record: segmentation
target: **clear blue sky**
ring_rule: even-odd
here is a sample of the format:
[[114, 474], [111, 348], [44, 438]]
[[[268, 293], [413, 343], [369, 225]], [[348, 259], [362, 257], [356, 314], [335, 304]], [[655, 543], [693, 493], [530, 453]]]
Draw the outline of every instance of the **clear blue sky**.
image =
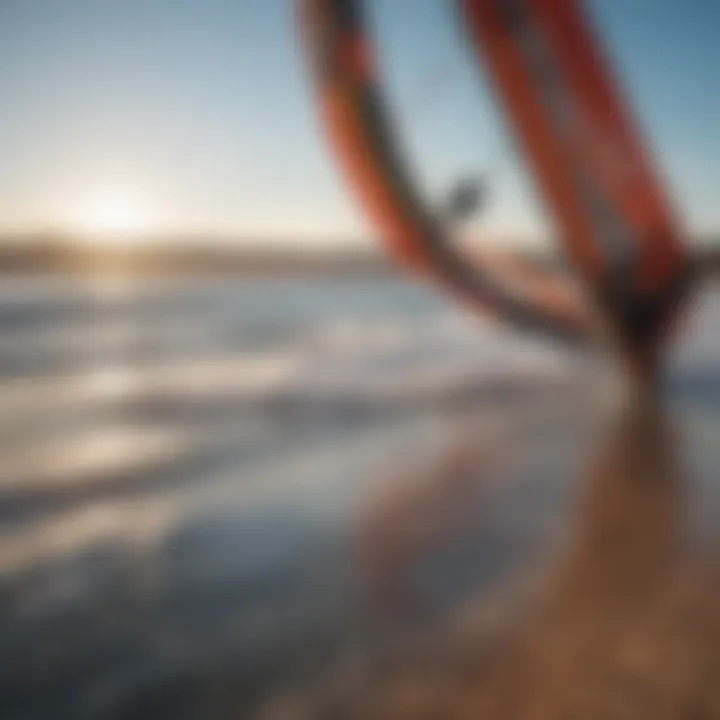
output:
[[[0, 229], [64, 228], [91, 223], [104, 213], [162, 230], [226, 232], [237, 236], [270, 235], [311, 243], [317, 239], [366, 237], [370, 232], [339, 180], [316, 125], [294, 32], [292, 6], [285, 0], [1, 0], [0, 7]], [[429, 193], [440, 194], [458, 173], [484, 172], [493, 186], [489, 207], [477, 224], [479, 232], [536, 237], [547, 234], [543, 215], [506, 140], [488, 93], [458, 40], [456, 22], [444, 0], [373, 0], [371, 4], [389, 83], [407, 129], [406, 142]], [[691, 231], [720, 231], [720, 2], [716, 0], [591, 0], [591, 5], [638, 115], [666, 171]]]

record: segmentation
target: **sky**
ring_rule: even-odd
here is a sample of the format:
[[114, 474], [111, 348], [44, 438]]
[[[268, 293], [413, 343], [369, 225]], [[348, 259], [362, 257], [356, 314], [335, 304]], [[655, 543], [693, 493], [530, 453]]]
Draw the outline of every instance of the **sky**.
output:
[[[260, 240], [305, 245], [372, 241], [372, 232], [341, 181], [316, 121], [305, 66], [297, 42], [293, 3], [283, 0], [0, 0], [0, 232], [55, 230], [223, 234], [238, 243]], [[455, 178], [471, 174], [484, 179], [489, 189], [488, 203], [472, 228], [493, 237], [545, 238], [552, 230], [508, 138], [480, 72], [470, 59], [447, 0], [369, 0], [383, 71], [408, 153], [430, 201], [438, 203]], [[716, 92], [720, 63], [720, 4], [715, 0], [588, 0], [638, 120], [653, 148], [687, 227], [694, 233], [720, 232], [720, 93]]]

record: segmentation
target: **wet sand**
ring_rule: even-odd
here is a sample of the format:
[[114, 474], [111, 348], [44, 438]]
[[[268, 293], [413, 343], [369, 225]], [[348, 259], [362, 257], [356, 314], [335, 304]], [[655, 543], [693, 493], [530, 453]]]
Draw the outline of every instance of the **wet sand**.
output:
[[[348, 665], [324, 678], [311, 690], [298, 688], [260, 717], [437, 718], [709, 718], [720, 717], [720, 547], [718, 540], [719, 491], [693, 479], [681, 468], [679, 430], [669, 428], [666, 414], [637, 408], [614, 416], [578, 479], [578, 495], [568, 508], [565, 498], [552, 503], [550, 530], [520, 541], [519, 558], [504, 559], [499, 579], [471, 590], [454, 611], [431, 618], [405, 644], [348, 658]], [[462, 524], [442, 520], [443, 532], [435, 532], [449, 493], [465, 511], [467, 485], [453, 449], [440, 482], [424, 503], [411, 492], [385, 540], [384, 556], [392, 555], [392, 583], [428, 550], [427, 536], [447, 540]], [[543, 511], [526, 498], [543, 479], [534, 473], [521, 479], [520, 497], [504, 507], [501, 532], [489, 540], [501, 556], [535, 523], [527, 516]], [[405, 620], [418, 598], [406, 587], [408, 594], [393, 606]], [[407, 509], [411, 524], [423, 524], [422, 541], [406, 530], [401, 518]], [[476, 561], [481, 564], [486, 546], [476, 546]], [[513, 494], [504, 477], [501, 495]], [[394, 498], [391, 515], [403, 504]], [[422, 520], [417, 505], [427, 507]]]

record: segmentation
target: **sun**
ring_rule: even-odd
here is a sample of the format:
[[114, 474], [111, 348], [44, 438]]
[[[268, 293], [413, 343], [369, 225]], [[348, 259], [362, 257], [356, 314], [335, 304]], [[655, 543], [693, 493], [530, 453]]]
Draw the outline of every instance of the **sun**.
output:
[[81, 235], [95, 240], [102, 239], [115, 240], [134, 237], [152, 232], [156, 227], [156, 218], [148, 198], [136, 190], [119, 186], [93, 190], [77, 202], [69, 222], [73, 231]]

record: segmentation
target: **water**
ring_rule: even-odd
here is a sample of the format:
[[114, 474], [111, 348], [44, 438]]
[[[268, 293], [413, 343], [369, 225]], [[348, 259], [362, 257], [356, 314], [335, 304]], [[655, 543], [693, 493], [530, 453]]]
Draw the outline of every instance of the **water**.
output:
[[[575, 514], [584, 471], [605, 433], [599, 408], [605, 379], [589, 373], [587, 362], [463, 316], [429, 290], [392, 279], [352, 281], [309, 280], [6, 280], [0, 292], [0, 374], [4, 401], [0, 410], [0, 704], [2, 718], [252, 717], [299, 687], [327, 686], [334, 670], [422, 641], [478, 606], [515, 606], [506, 598], [552, 566]], [[687, 341], [674, 353], [669, 394], [684, 437], [680, 442], [691, 497], [686, 522], [688, 548], [713, 546], [718, 495], [714, 475], [717, 457], [720, 294], [707, 292]], [[316, 716], [300, 702], [293, 717]]]

